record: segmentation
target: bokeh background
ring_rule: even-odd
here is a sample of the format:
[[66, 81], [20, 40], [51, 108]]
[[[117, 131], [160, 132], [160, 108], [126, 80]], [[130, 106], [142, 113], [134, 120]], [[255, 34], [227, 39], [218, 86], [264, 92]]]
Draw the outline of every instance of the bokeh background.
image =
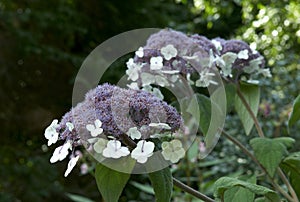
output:
[[[83, 176], [77, 166], [67, 179], [63, 177], [67, 162], [62, 162], [50, 165], [49, 159], [54, 148], [45, 148], [44, 130], [54, 118], [58, 118], [71, 108], [72, 89], [74, 79], [84, 59], [98, 45], [107, 39], [125, 31], [141, 28], [171, 28], [188, 33], [197, 33], [211, 38], [216, 37], [244, 39], [264, 55], [273, 74], [273, 78], [262, 82], [263, 88], [259, 118], [268, 137], [287, 136], [286, 123], [293, 99], [300, 93], [300, 13], [299, 0], [221, 0], [103, 0], [89, 0], [85, 1], [73, 0], [0, 0], [0, 148], [0, 201], [81, 201], [71, 197], [68, 193], [79, 195], [95, 201], [102, 201], [91, 173]], [[212, 184], [218, 177], [250, 172], [251, 162], [229, 142], [221, 138], [217, 147], [205, 160], [199, 160], [195, 149], [189, 152], [185, 160], [173, 169], [174, 175], [186, 183], [207, 194], [212, 195]], [[153, 201], [149, 181], [145, 175], [133, 176], [119, 201]], [[237, 138], [247, 144], [248, 138], [243, 134], [239, 119], [233, 113], [228, 115], [225, 128]], [[111, 71], [106, 74], [104, 80], [115, 84], [126, 69], [123, 60], [115, 63]], [[174, 201], [197, 201], [175, 189]], [[299, 149], [300, 127], [296, 126], [290, 133], [297, 140], [296, 145]], [[136, 182], [145, 185], [142, 191]], [[233, 167], [232, 161], [236, 162]]]

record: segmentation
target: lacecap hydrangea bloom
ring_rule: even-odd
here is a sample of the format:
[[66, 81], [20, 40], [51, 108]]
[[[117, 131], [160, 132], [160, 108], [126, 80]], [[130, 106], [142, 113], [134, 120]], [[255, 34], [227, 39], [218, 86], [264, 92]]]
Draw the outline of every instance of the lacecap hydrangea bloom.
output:
[[[226, 40], [221, 38], [217, 38], [210, 40], [203, 36], [196, 34], [189, 36], [183, 33], [169, 29], [165, 29], [153, 34], [149, 37], [145, 46], [138, 49], [134, 58], [131, 58], [127, 64], [127, 69], [128, 79], [132, 81], [129, 87], [134, 88], [151, 89], [147, 86], [155, 85], [164, 87], [171, 86], [182, 76], [191, 84], [200, 87], [206, 87], [219, 84], [213, 79], [217, 73], [227, 80], [235, 82], [241, 79], [251, 82], [258, 75], [262, 75], [266, 77], [271, 77], [270, 69], [266, 68], [264, 59], [256, 50], [252, 50], [248, 44], [240, 40]], [[149, 92], [153, 93], [153, 87]]]
[[110, 158], [117, 159], [126, 156], [130, 156], [139, 163], [145, 163], [153, 154], [155, 149], [155, 145], [152, 140], [154, 134], [160, 134], [160, 137], [168, 137], [172, 141], [172, 134], [181, 130], [183, 126], [182, 118], [176, 109], [152, 94], [141, 90], [124, 89], [110, 84], [103, 84], [89, 91], [86, 95], [84, 101], [79, 103], [62, 117], [61, 121], [55, 120], [50, 125], [45, 131], [45, 137], [48, 141], [49, 146], [59, 141], [64, 144], [56, 148], [50, 160], [51, 163], [64, 160], [67, 156], [71, 156], [65, 176], [69, 174], [80, 157], [74, 151], [77, 146], [83, 145], [91, 151], [101, 155], [105, 158]]

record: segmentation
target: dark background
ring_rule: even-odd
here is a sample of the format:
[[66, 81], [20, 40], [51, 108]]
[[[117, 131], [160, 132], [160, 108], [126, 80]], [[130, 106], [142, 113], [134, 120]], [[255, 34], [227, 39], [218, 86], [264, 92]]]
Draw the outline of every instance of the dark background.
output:
[[[71, 108], [72, 87], [74, 79], [85, 57], [102, 42], [122, 32], [140, 28], [163, 28], [168, 27], [188, 33], [197, 33], [211, 38], [219, 36], [227, 39], [234, 38], [242, 39], [256, 46], [265, 57], [274, 77], [263, 82], [263, 94], [259, 117], [268, 136], [287, 135], [286, 123], [293, 99], [299, 94], [300, 74], [299, 56], [300, 46], [300, 10], [298, 1], [276, 1], [216, 0], [212, 1], [202, 0], [125, 0], [89, 0], [85, 1], [73, 0], [0, 0], [0, 138], [0, 201], [70, 201], [65, 193], [75, 193], [97, 201], [101, 198], [98, 192], [92, 175], [81, 175], [77, 166], [67, 179], [63, 175], [67, 161], [50, 165], [49, 159], [54, 148], [45, 149], [44, 129], [54, 118], [58, 118]], [[191, 185], [211, 195], [211, 183], [219, 177], [242, 169], [247, 170], [247, 164], [241, 164], [236, 167], [228, 167], [230, 162], [217, 162], [209, 167], [196, 168], [202, 172], [201, 176], [207, 180], [199, 178]], [[153, 197], [142, 192], [129, 184], [120, 201], [139, 200], [153, 200]], [[237, 159], [232, 148], [228, 143], [221, 141], [221, 145], [206, 161], [213, 162], [228, 158], [223, 153], [232, 154]], [[115, 83], [119, 75], [123, 75], [126, 68], [123, 62], [118, 62], [115, 71], [108, 72], [104, 80]], [[240, 123], [234, 115], [228, 117], [227, 128], [245, 143], [248, 139], [235, 131]], [[189, 172], [191, 176], [198, 174], [183, 166], [175, 175], [183, 177]], [[148, 183], [146, 176], [133, 176], [133, 179], [138, 178], [141, 183]], [[293, 136], [299, 140], [299, 132], [294, 127]], [[175, 190], [174, 196], [183, 199], [179, 191]], [[268, 108], [271, 113], [266, 113]]]

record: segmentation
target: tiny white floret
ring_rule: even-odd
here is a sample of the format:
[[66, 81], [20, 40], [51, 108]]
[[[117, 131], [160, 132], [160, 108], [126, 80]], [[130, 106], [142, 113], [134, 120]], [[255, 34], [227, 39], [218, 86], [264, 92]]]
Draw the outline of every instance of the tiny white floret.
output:
[[94, 151], [98, 153], [102, 153], [106, 146], [108, 142], [108, 140], [101, 138], [100, 137], [96, 143], [94, 143], [93, 147]]
[[45, 137], [48, 141], [48, 146], [57, 142], [59, 133], [55, 130], [59, 127], [58, 120], [56, 119], [54, 119], [50, 125], [51, 126], [48, 126], [45, 130], [44, 137], [45, 135]]
[[163, 66], [163, 58], [160, 56], [156, 57], [152, 57], [150, 60], [150, 69], [153, 70], [160, 70]]
[[162, 48], [161, 49], [161, 53], [164, 57], [166, 60], [170, 60], [171, 58], [176, 57], [178, 52], [176, 48], [171, 44], [170, 44]]
[[99, 119], [97, 119], [94, 121], [94, 125], [92, 124], [87, 124], [86, 127], [87, 130], [90, 131], [92, 137], [95, 137], [99, 135], [103, 132], [103, 131], [102, 127], [101, 129], [102, 123]]
[[53, 163], [57, 162], [58, 161], [63, 161], [61, 160], [65, 159], [69, 152], [68, 150], [71, 149], [71, 144], [69, 141], [67, 142], [63, 145], [56, 148], [51, 158], [50, 157], [50, 162]]
[[67, 177], [72, 170], [75, 166], [79, 158], [79, 156], [75, 156], [77, 157], [72, 157], [69, 162], [67, 168], [67, 170], [65, 172], [64, 177]]
[[70, 132], [74, 129], [74, 126], [71, 122], [67, 122], [66, 125], [68, 129]]
[[131, 152], [131, 157], [134, 159], [136, 159], [138, 163], [145, 163], [149, 157], [151, 157], [153, 154], [154, 148], [155, 146], [153, 142], [148, 142], [144, 140], [140, 140], [137, 144], [136, 148]]
[[249, 57], [248, 52], [250, 52], [246, 49], [241, 51], [237, 54], [237, 57], [240, 59], [248, 59]]
[[140, 58], [142, 58], [144, 55], [143, 47], [141, 47], [134, 53]]
[[163, 142], [162, 145], [162, 154], [165, 159], [165, 160], [169, 160], [173, 163], [177, 163], [180, 159], [184, 157], [185, 153], [185, 151], [183, 147], [182, 148], [182, 143], [178, 140], [175, 139], [169, 142]]
[[109, 140], [105, 149], [104, 148], [102, 155], [105, 157], [110, 158], [114, 158], [116, 159], [125, 156], [129, 155], [130, 153], [127, 147], [125, 147], [121, 146], [121, 142], [117, 140], [110, 140], [110, 142]]
[[138, 130], [137, 127], [133, 127], [129, 129], [127, 133], [127, 135], [131, 137], [131, 139], [134, 139], [132, 140], [136, 139], [140, 139], [141, 138], [141, 134]]
[[211, 41], [219, 52], [220, 51], [222, 50], [222, 46], [220, 42], [214, 39], [212, 40]]

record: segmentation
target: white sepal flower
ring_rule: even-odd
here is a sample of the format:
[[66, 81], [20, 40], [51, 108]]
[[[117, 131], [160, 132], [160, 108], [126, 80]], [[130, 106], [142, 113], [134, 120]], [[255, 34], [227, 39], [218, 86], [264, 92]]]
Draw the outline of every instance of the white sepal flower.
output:
[[110, 140], [110, 142], [109, 140], [105, 149], [104, 148], [102, 155], [105, 157], [110, 158], [114, 158], [116, 159], [125, 156], [129, 155], [130, 153], [127, 147], [123, 147], [121, 146], [121, 142], [117, 140]]
[[266, 69], [260, 69], [258, 70], [258, 74], [261, 74], [265, 77], [272, 77], [272, 75], [269, 68], [264, 68]]
[[185, 151], [183, 147], [182, 148], [182, 143], [178, 140], [175, 139], [170, 142], [163, 142], [162, 145], [162, 154], [165, 159], [165, 160], [169, 160], [173, 163], [177, 163], [180, 159], [184, 157], [185, 153]]
[[170, 44], [162, 48], [161, 49], [161, 53], [164, 57], [166, 60], [170, 60], [171, 58], [176, 57], [178, 52], [176, 48], [171, 44]]
[[74, 127], [73, 123], [69, 122], [67, 122], [66, 125], [69, 131], [71, 132], [74, 128]]
[[59, 127], [58, 120], [56, 119], [54, 119], [50, 125], [51, 126], [48, 126], [45, 130], [44, 137], [45, 135], [45, 137], [48, 141], [48, 146], [57, 142], [59, 133], [55, 130]]
[[72, 170], [75, 166], [79, 158], [79, 156], [75, 156], [77, 157], [72, 157], [69, 162], [67, 166], [67, 170], [65, 172], [64, 177], [67, 177]]
[[99, 135], [103, 132], [103, 131], [102, 127], [101, 129], [102, 123], [99, 119], [97, 119], [94, 121], [94, 125], [90, 124], [87, 124], [86, 127], [87, 130], [90, 131], [92, 137], [95, 137]]
[[108, 140], [101, 138], [98, 139], [98, 140], [93, 146], [94, 151], [100, 154], [102, 153], [106, 146], [108, 142]]
[[211, 41], [219, 52], [220, 51], [222, 50], [222, 46], [220, 42], [216, 40], [212, 39], [214, 40], [211, 40]]
[[237, 55], [237, 56], [239, 59], [243, 59], [247, 60], [249, 57], [248, 51], [249, 52], [246, 48], [245, 50], [240, 51]]
[[163, 58], [160, 56], [156, 56], [158, 57], [151, 57], [150, 62], [150, 69], [153, 70], [160, 70], [163, 66]]
[[127, 133], [127, 135], [131, 137], [131, 139], [134, 139], [132, 140], [136, 139], [140, 139], [141, 138], [141, 134], [138, 130], [137, 127], [133, 127], [129, 129]]
[[50, 157], [50, 162], [53, 163], [57, 162], [58, 161], [63, 161], [61, 160], [65, 159], [69, 152], [68, 150], [71, 149], [71, 144], [68, 140], [65, 144], [56, 148], [51, 158]]
[[152, 127], [163, 129], [165, 129], [170, 130], [171, 128], [168, 124], [164, 123], [150, 123], [149, 126]]
[[200, 72], [200, 78], [196, 81], [195, 85], [198, 87], [207, 87], [211, 84], [217, 85], [218, 83], [212, 80], [212, 77], [216, 75], [213, 73], [211, 73], [206, 69]]
[[141, 47], [135, 52], [135, 56], [136, 55], [140, 58], [142, 58], [144, 55], [143, 47]]
[[140, 140], [137, 144], [137, 147], [131, 152], [131, 156], [132, 158], [137, 160], [137, 162], [141, 163], [145, 163], [149, 157], [151, 157], [153, 154], [154, 148], [155, 146], [153, 142], [148, 142], [144, 140]]
[[139, 90], [139, 87], [137, 82], [132, 82], [131, 84], [127, 84], [127, 87], [134, 90]]

